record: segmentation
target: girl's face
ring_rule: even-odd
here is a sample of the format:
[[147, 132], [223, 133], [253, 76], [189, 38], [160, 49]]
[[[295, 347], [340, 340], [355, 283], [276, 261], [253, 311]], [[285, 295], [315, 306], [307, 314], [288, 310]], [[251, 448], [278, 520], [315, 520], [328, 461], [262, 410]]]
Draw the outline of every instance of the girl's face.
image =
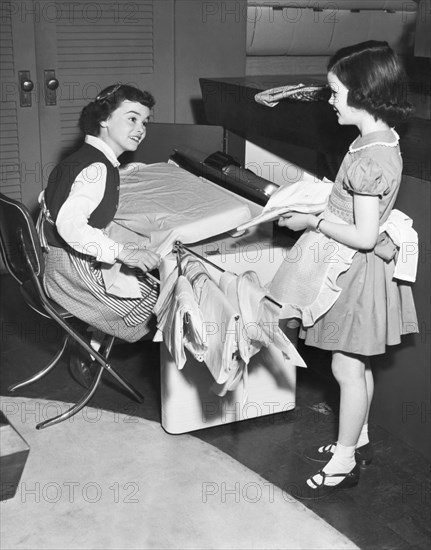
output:
[[332, 92], [328, 103], [332, 106], [336, 113], [338, 118], [338, 123], [341, 125], [358, 125], [358, 109], [347, 105], [348, 89], [337, 77], [333, 72], [329, 72], [327, 78], [329, 86]]
[[117, 157], [126, 151], [134, 151], [145, 137], [146, 133], [146, 126], [148, 122], [150, 114], [150, 109], [140, 103], [124, 100], [116, 110], [111, 113], [107, 120], [101, 122], [101, 131], [99, 137], [112, 148]]

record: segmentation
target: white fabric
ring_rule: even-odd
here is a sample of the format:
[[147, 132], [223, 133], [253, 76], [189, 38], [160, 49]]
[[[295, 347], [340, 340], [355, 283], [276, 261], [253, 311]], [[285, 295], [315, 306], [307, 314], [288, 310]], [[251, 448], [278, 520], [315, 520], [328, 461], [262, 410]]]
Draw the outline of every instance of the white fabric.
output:
[[247, 393], [247, 367], [252, 357], [258, 353], [263, 347], [280, 351], [286, 358], [294, 361], [297, 366], [306, 368], [306, 364], [295, 348], [279, 326], [279, 307], [266, 298], [268, 291], [260, 283], [257, 274], [253, 271], [247, 271], [237, 276], [229, 272], [224, 272], [218, 284], [234, 306], [238, 308], [240, 315], [238, 323], [238, 347], [240, 355], [243, 360], [243, 364], [239, 364], [238, 372], [232, 372], [224, 384], [211, 389], [221, 396], [236, 388], [239, 382], [243, 379], [245, 394]]
[[[186, 253], [181, 261], [181, 266], [173, 269], [166, 279], [154, 311], [157, 317], [158, 331], [153, 341], [164, 341], [179, 370], [183, 368], [186, 362], [184, 346], [189, 349], [197, 360], [205, 362], [215, 381], [211, 388], [212, 392], [220, 396], [236, 389], [239, 383], [243, 383], [243, 398], [247, 397], [247, 367], [252, 357], [264, 347], [274, 356], [277, 352], [300, 367], [307, 367], [295, 348], [279, 327], [279, 314], [277, 306], [266, 298], [267, 290], [261, 286], [257, 274], [251, 270], [238, 276], [230, 272], [226, 272], [221, 276], [218, 287], [200, 262]], [[188, 316], [188, 324], [184, 324], [186, 312]], [[181, 274], [183, 271], [188, 279]]]
[[274, 107], [283, 99], [293, 99], [301, 101], [313, 101], [316, 97], [316, 93], [320, 92], [325, 87], [321, 85], [305, 85], [301, 83], [294, 85], [287, 85], [270, 89], [257, 93], [254, 98], [256, 102], [269, 107]]
[[154, 308], [154, 313], [157, 318], [157, 331], [153, 339], [157, 342], [164, 341], [167, 348], [179, 369], [182, 369], [186, 361], [185, 346], [199, 362], [203, 362], [207, 346], [204, 342], [204, 321], [200, 310], [196, 302], [192, 287], [189, 281], [182, 275], [178, 276], [176, 267], [168, 277], [163, 285], [157, 302]]
[[148, 238], [148, 247], [162, 256], [169, 254], [175, 241], [179, 240], [185, 244], [197, 242], [233, 229], [251, 217], [250, 209], [245, 202], [220, 187], [204, 180], [171, 163], [160, 163], [149, 165], [134, 162], [120, 171], [121, 182], [119, 208], [114, 219], [118, 233], [122, 230], [124, 237], [121, 242], [136, 242], [136, 234]]
[[273, 193], [260, 214], [247, 222], [237, 227], [237, 231], [242, 231], [255, 225], [276, 219], [282, 215], [293, 211], [297, 212], [319, 214], [326, 208], [329, 196], [332, 190], [333, 183], [328, 180], [306, 181], [301, 180], [295, 183], [282, 186]]
[[418, 257], [418, 235], [412, 226], [413, 222], [411, 218], [397, 209], [393, 209], [385, 223], [380, 228], [380, 232], [386, 231], [397, 247], [399, 247], [399, 251], [395, 266], [393, 277], [397, 279], [404, 280], [410, 282], [415, 282], [417, 269]]
[[[331, 308], [339, 296], [341, 289], [337, 284], [338, 276], [349, 269], [357, 250], [337, 242], [322, 233], [318, 233], [314, 230], [306, 230], [299, 238], [269, 285], [269, 292], [284, 303], [280, 318], [290, 319], [294, 318], [301, 319], [304, 327], [312, 327], [318, 319]], [[339, 224], [347, 224], [342, 219], [334, 217]]]
[[[175, 241], [179, 240], [185, 244], [199, 241], [230, 230], [252, 216], [246, 203], [217, 186], [204, 181], [172, 163], [160, 163], [149, 165], [133, 163], [120, 170], [120, 195], [119, 206], [114, 221], [105, 229], [108, 235], [133, 252], [133, 248], [148, 248], [164, 257], [171, 252]], [[120, 297], [137, 297], [139, 290], [135, 282], [121, 270], [121, 265], [115, 264], [111, 266], [106, 265], [102, 270], [105, 285], [110, 292]]]
[[238, 328], [239, 313], [221, 291], [217, 284], [212, 280], [200, 261], [190, 260], [184, 266], [184, 274], [191, 282], [197, 302], [202, 313], [204, 342], [208, 347], [205, 356], [205, 362], [215, 381], [219, 384], [223, 384], [235, 373], [242, 368], [243, 362], [238, 349]]

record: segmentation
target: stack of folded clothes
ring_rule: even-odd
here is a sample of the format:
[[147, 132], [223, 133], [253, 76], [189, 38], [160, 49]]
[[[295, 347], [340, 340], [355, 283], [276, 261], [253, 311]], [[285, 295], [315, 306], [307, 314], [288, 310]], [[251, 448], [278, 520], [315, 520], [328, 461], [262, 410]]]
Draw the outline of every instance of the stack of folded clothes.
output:
[[273, 107], [277, 105], [281, 99], [285, 99], [297, 101], [328, 101], [330, 91], [327, 85], [305, 85], [301, 83], [296, 85], [288, 85], [266, 90], [255, 95], [255, 101], [266, 106]]

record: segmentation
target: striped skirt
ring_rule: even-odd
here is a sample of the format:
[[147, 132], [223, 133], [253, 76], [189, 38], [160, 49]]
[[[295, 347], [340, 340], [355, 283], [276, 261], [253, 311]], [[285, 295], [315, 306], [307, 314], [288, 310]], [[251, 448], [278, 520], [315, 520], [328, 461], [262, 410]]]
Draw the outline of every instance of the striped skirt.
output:
[[46, 257], [44, 282], [46, 290], [50, 298], [66, 309], [75, 316], [95, 328], [129, 342], [137, 341], [154, 329], [155, 321], [153, 310], [159, 294], [159, 286], [136, 269], [136, 274], [141, 292], [141, 299], [120, 298], [106, 293], [99, 262], [93, 258], [74, 251], [67, 251], [61, 248], [51, 247]]

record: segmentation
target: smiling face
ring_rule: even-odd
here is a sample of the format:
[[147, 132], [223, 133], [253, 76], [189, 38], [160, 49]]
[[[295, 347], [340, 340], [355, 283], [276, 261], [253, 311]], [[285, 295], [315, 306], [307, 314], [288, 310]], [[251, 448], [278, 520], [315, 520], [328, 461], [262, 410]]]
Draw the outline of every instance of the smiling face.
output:
[[150, 109], [138, 102], [124, 100], [116, 110], [112, 112], [108, 119], [100, 123], [101, 128], [99, 138], [103, 140], [113, 150], [117, 157], [126, 151], [135, 151], [146, 134], [146, 125], [148, 122], [150, 114]]
[[356, 108], [352, 107], [347, 104], [348, 94], [349, 90], [337, 77], [333, 72], [329, 72], [327, 77], [328, 83], [332, 93], [329, 102], [337, 114], [339, 125], [357, 125], [358, 121], [358, 111]]

